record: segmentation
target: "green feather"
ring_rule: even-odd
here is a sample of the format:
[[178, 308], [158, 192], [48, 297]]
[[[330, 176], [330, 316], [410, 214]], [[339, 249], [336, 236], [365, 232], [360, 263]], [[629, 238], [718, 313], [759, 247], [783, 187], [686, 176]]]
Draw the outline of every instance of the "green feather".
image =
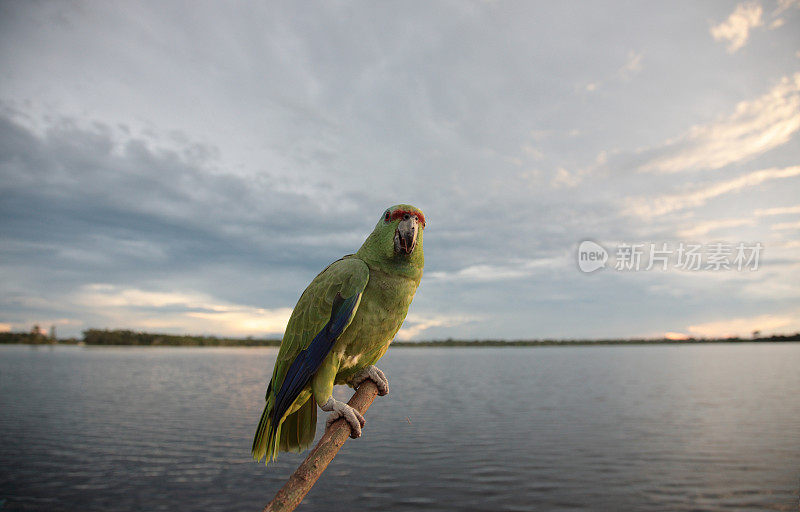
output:
[[[277, 425], [272, 425], [271, 415], [275, 397], [292, 362], [303, 349], [307, 348], [317, 333], [323, 328], [330, 318], [334, 300], [337, 294], [347, 297], [359, 294], [363, 291], [369, 278], [369, 269], [363, 261], [352, 258], [344, 258], [331, 264], [317, 276], [302, 294], [289, 320], [276, 361], [268, 392], [267, 403], [258, 426], [251, 453], [256, 460], [266, 457], [268, 462], [277, 458], [278, 451], [302, 451], [305, 439], [314, 437], [316, 420], [315, 404], [310, 399], [310, 385], [301, 394]], [[311, 402], [312, 413], [298, 413], [306, 401]], [[284, 429], [284, 425], [290, 416], [292, 420]], [[302, 440], [298, 436], [297, 431], [302, 431]], [[294, 429], [294, 440], [290, 435]]]

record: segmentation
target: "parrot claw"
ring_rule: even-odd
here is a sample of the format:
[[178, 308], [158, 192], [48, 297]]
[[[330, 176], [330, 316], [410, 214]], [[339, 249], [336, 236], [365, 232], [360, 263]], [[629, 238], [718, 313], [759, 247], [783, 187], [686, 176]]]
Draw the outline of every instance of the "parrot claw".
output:
[[331, 412], [326, 421], [326, 430], [335, 422], [343, 417], [350, 427], [351, 432], [350, 437], [354, 439], [360, 437], [365, 423], [365, 419], [361, 413], [346, 403], [339, 401], [331, 397], [325, 404], [321, 406], [322, 410]]
[[377, 387], [379, 396], [383, 396], [389, 393], [389, 383], [383, 371], [373, 365], [369, 365], [348, 381], [353, 388], [357, 388], [363, 381], [368, 379], [373, 381]]

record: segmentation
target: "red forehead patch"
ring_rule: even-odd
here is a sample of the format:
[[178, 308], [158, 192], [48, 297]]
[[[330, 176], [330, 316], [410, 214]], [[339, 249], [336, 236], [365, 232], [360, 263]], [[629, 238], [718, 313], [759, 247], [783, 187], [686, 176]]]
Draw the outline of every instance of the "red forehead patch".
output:
[[391, 213], [390, 220], [395, 220], [402, 219], [405, 214], [408, 214], [417, 217], [419, 223], [422, 224], [423, 228], [425, 227], [426, 223], [424, 215], [420, 212], [410, 210], [398, 209]]

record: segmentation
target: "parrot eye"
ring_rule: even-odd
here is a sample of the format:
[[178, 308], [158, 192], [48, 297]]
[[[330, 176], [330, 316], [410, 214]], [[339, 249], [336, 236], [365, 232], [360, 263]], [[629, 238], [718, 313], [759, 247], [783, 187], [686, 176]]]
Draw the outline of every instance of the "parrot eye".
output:
[[389, 222], [390, 218], [390, 212], [391, 211], [387, 210], [384, 215], [384, 220], [385, 222]]
[[407, 220], [411, 217], [410, 216], [407, 212], [406, 214], [404, 214], [403, 218], [405, 219], [403, 220]]

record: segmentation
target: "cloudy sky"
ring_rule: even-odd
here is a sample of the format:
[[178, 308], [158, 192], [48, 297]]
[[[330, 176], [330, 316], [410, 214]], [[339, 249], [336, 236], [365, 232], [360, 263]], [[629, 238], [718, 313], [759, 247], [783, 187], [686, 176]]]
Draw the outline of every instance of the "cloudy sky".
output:
[[[782, 333], [800, 331], [800, 2], [795, 0], [732, 2], [287, 2], [256, 7], [255, 3], [20, 1], [0, 2], [0, 321], [0, 329], [27, 330], [34, 322], [69, 336], [91, 327], [242, 336], [278, 336], [304, 286], [329, 262], [356, 250], [387, 206], [407, 201], [426, 211], [426, 273], [400, 337], [408, 339], [477, 338], [577, 338]], [[605, 267], [586, 274], [577, 265], [578, 244], [591, 239], [610, 254]], [[699, 246], [700, 268], [686, 266], [678, 249]], [[651, 247], [666, 248], [667, 261], [647, 270]], [[644, 253], [638, 272], [622, 251], [635, 245]], [[749, 251], [747, 262], [735, 261], [739, 247]]]

